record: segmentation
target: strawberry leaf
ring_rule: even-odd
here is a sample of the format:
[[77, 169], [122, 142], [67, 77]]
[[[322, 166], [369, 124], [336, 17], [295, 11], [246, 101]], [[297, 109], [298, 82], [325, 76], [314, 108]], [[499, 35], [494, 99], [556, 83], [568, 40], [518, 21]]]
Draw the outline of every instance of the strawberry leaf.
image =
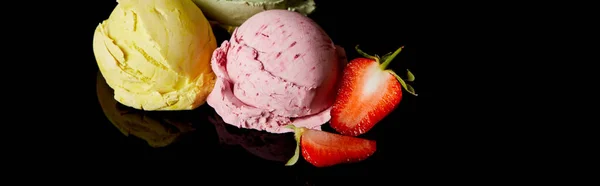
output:
[[306, 129], [307, 128], [302, 127], [298, 128], [293, 125], [294, 124], [290, 124], [284, 127], [286, 128], [293, 129], [296, 142], [296, 147], [294, 155], [286, 162], [285, 166], [290, 166], [296, 164], [300, 156], [300, 142], [302, 134]]
[[393, 54], [393, 52], [390, 52], [386, 54], [381, 58], [382, 61], [386, 61], [386, 60], [389, 56]]
[[383, 62], [383, 63], [380, 64], [380, 68], [383, 70], [385, 70], [392, 60], [401, 52], [404, 47], [405, 46], [402, 46], [399, 48], [394, 52], [387, 57], [386, 58]]
[[358, 53], [363, 56], [367, 58], [373, 59], [377, 61], [379, 61], [379, 58], [375, 56], [372, 56], [366, 53], [359, 49], [359, 45], [356, 45], [355, 48]]
[[406, 84], [404, 80], [395, 73], [395, 72], [391, 70], [386, 70], [394, 76], [396, 77], [396, 78], [404, 88], [406, 91], [415, 96], [417, 96], [417, 94], [415, 92], [414, 88], [411, 86]]
[[407, 79], [408, 77], [407, 81], [412, 82], [415, 80], [415, 76], [410, 72], [411, 71], [407, 69]]
[[287, 161], [285, 165], [287, 166], [291, 166], [295, 164], [298, 160], [300, 155], [300, 148], [298, 143], [294, 153], [294, 156]]
[[409, 84], [406, 84], [406, 88], [409, 89], [407, 91], [412, 93], [413, 95], [417, 96], [417, 94], [413, 92], [415, 92], [415, 91], [413, 87]]

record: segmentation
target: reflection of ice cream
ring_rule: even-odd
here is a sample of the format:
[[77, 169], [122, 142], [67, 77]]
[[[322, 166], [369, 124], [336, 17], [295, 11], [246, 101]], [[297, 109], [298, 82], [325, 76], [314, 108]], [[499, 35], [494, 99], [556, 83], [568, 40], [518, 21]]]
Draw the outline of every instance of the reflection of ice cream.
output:
[[225, 41], [213, 54], [212, 67], [218, 78], [213, 91], [209, 96], [207, 102], [223, 119], [227, 123], [240, 127], [267, 131], [273, 133], [292, 132], [283, 126], [292, 122], [297, 126], [317, 129], [331, 118], [329, 113], [336, 91], [337, 80], [345, 62], [345, 55], [341, 47], [336, 47], [326, 33], [314, 22], [301, 14], [284, 10], [269, 10], [257, 14], [249, 19], [236, 30], [229, 41]]
[[286, 9], [304, 14], [309, 14], [313, 12], [316, 6], [313, 0], [193, 0], [203, 11], [209, 19], [214, 20], [223, 25], [234, 26], [238, 26], [252, 16], [263, 11], [273, 9]]
[[143, 110], [191, 110], [205, 103], [206, 97], [213, 88], [215, 76], [210, 67], [209, 63], [211, 54], [216, 47], [216, 42], [210, 25], [199, 8], [188, 0], [118, 0], [119, 4], [115, 8], [109, 18], [98, 26], [95, 31], [93, 41], [93, 48], [99, 68], [108, 84], [115, 92], [115, 99], [124, 105]]
[[170, 119], [166, 117], [153, 117], [150, 112], [133, 109], [122, 105], [115, 101], [113, 97], [114, 95], [113, 90], [107, 85], [105, 80], [99, 72], [97, 80], [97, 95], [101, 106], [104, 113], [114, 126], [118, 128], [124, 135], [128, 136], [131, 134], [144, 140], [152, 147], [164, 147], [174, 142], [183, 134], [185, 134], [194, 130], [191, 125], [191, 122], [179, 121], [182, 117], [178, 116], [174, 116]]
[[289, 158], [293, 156], [296, 145], [293, 134], [274, 134], [261, 131], [239, 129], [226, 124], [223, 122], [221, 117], [216, 114], [214, 117], [209, 117], [209, 121], [214, 124], [221, 143], [229, 145], [239, 145], [251, 153], [257, 156], [267, 160], [282, 162], [286, 162]]

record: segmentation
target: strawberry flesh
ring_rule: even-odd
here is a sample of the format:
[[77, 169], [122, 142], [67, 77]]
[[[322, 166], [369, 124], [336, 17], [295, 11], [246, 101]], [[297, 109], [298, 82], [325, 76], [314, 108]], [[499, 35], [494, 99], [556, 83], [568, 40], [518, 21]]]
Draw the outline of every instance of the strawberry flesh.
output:
[[344, 163], [352, 163], [364, 160], [376, 152], [376, 142], [372, 140], [364, 139], [321, 131], [308, 129], [303, 132], [300, 139], [301, 143], [302, 155], [306, 161], [317, 167], [326, 167]]
[[394, 75], [388, 70], [384, 70], [380, 68], [380, 64], [376, 60], [367, 58], [358, 58], [351, 61], [344, 70], [341, 86], [331, 111], [331, 127], [341, 134], [352, 136], [357, 136], [370, 130], [374, 125], [380, 121], [398, 105], [402, 98], [402, 86]]

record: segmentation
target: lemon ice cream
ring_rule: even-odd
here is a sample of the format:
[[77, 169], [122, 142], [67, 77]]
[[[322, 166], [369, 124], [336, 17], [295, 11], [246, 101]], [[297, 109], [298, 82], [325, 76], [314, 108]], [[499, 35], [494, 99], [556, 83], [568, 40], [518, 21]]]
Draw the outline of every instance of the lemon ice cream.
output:
[[114, 99], [124, 105], [143, 110], [191, 110], [206, 102], [206, 98], [214, 86], [215, 76], [210, 66], [211, 55], [216, 47], [216, 41], [209, 23], [199, 8], [191, 0], [117, 0], [118, 4], [113, 11], [108, 19], [99, 24], [95, 31], [93, 41], [93, 49], [100, 71], [110, 87], [114, 90]]

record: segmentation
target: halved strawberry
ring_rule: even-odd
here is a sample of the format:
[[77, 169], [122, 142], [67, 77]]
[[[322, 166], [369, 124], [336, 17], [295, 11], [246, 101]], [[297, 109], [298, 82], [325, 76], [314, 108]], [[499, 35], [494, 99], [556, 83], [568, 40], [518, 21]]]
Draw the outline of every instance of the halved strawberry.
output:
[[294, 129], [297, 146], [295, 154], [285, 165], [288, 166], [295, 164], [299, 157], [299, 151], [302, 150], [302, 155], [306, 161], [317, 167], [326, 167], [344, 163], [352, 163], [364, 160], [371, 156], [376, 150], [376, 141], [371, 140], [331, 133], [318, 130], [309, 129], [302, 127], [298, 128], [292, 125], [287, 125], [288, 128]]
[[[331, 127], [341, 134], [352, 136], [357, 136], [368, 131], [377, 123], [390, 113], [400, 102], [402, 98], [402, 86], [410, 93], [416, 96], [412, 87], [408, 85], [393, 71], [386, 68], [392, 60], [404, 47], [401, 47], [393, 53], [385, 55], [382, 59], [377, 55], [373, 56], [366, 54], [356, 47], [357, 52], [367, 58], [357, 58], [349, 62], [345, 68], [340, 87], [335, 101], [331, 111]], [[407, 69], [408, 81], [414, 81], [414, 76]], [[380, 59], [385, 61], [380, 65]]]

